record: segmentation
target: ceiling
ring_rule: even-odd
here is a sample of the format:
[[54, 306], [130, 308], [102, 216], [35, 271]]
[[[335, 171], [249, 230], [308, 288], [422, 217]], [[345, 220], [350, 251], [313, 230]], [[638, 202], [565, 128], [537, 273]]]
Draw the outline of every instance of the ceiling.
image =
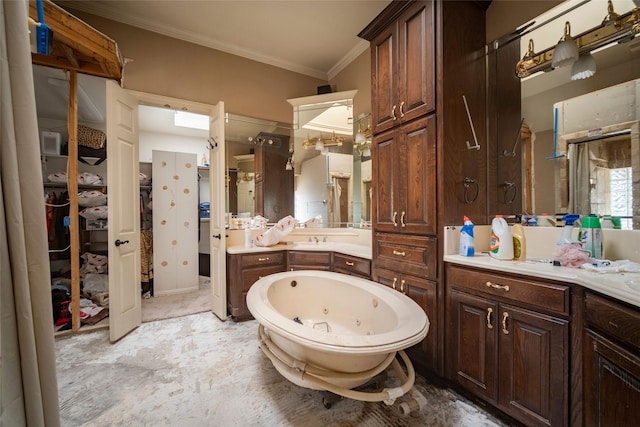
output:
[[82, 11], [148, 30], [268, 64], [325, 80], [331, 79], [369, 47], [368, 42], [356, 36], [391, 2], [388, 0], [234, 0], [179, 0], [171, 1], [115, 0], [94, 0], [90, 1], [54, 0], [61, 7]]

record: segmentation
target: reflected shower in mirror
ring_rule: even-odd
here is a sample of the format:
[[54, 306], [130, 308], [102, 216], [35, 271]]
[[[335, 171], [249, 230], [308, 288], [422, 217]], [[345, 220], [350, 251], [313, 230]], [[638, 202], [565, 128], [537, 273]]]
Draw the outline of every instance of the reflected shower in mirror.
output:
[[[354, 212], [360, 203], [354, 203], [354, 176], [361, 173], [354, 170], [354, 157], [353, 153], [354, 135], [353, 101], [356, 91], [352, 90], [287, 100], [293, 107], [294, 128], [293, 137], [294, 156], [293, 167], [295, 174], [295, 217], [302, 222], [321, 217], [323, 227], [344, 227], [354, 224]], [[359, 205], [356, 210], [362, 211]]]

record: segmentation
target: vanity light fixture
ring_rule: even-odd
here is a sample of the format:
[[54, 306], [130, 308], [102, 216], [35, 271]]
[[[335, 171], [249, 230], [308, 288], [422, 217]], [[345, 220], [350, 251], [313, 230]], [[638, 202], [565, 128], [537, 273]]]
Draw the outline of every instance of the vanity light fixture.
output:
[[[565, 23], [565, 35], [557, 45], [537, 53], [533, 52], [533, 40], [530, 40], [528, 52], [516, 65], [515, 73], [521, 79], [542, 71], [550, 71], [554, 68], [575, 63], [568, 58], [573, 58], [573, 54], [563, 49], [565, 38], [571, 37], [580, 55], [591, 54], [605, 47], [632, 40], [640, 33], [640, 7], [636, 7], [628, 12], [620, 15], [614, 12], [612, 4], [608, 1], [608, 13], [602, 23], [574, 37], [570, 36], [570, 23]], [[573, 51], [572, 47], [565, 48]], [[565, 44], [570, 47], [570, 42]], [[565, 63], [560, 63], [563, 58]], [[579, 60], [577, 54], [575, 59]], [[558, 50], [562, 51], [556, 54]]]
[[342, 146], [345, 140], [343, 136], [336, 136], [335, 131], [330, 138], [326, 138], [321, 135], [315, 138], [308, 137], [304, 140], [302, 144], [303, 148], [308, 149], [313, 148], [319, 151], [326, 149], [327, 147], [338, 146]]
[[570, 65], [577, 61], [579, 57], [579, 52], [577, 43], [570, 33], [571, 29], [569, 20], [565, 23], [564, 34], [562, 38], [561, 38], [553, 52], [551, 66], [554, 68], [558, 68]]
[[611, 0], [608, 0], [607, 12], [608, 12], [607, 16], [604, 19], [602, 23], [603, 26], [618, 25], [618, 22], [620, 18], [620, 15], [615, 12], [614, 9], [613, 4]]

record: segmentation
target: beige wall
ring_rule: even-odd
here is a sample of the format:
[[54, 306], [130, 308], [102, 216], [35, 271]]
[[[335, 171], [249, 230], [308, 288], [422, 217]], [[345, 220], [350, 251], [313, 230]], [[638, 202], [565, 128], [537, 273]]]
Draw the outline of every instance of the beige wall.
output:
[[330, 82], [279, 68], [195, 44], [183, 41], [78, 11], [71, 12], [79, 18], [116, 41], [123, 57], [127, 60], [124, 70], [123, 86], [128, 89], [210, 104], [214, 104], [221, 100], [225, 102], [225, 110], [236, 114], [288, 123], [292, 122], [292, 107], [285, 99], [316, 95], [318, 86], [330, 84], [334, 91], [358, 89], [355, 111], [370, 111], [370, 73], [369, 52], [365, 52]]
[[330, 81], [332, 88], [337, 91], [358, 89], [354, 101], [354, 117], [358, 117], [362, 113], [371, 113], [371, 67], [370, 50], [367, 49], [338, 75]]

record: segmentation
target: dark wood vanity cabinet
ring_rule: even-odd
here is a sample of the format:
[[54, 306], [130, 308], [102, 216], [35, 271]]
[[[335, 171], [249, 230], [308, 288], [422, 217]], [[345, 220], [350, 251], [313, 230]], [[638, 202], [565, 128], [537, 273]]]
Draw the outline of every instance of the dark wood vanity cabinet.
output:
[[369, 279], [371, 278], [371, 260], [339, 253], [333, 253], [333, 271], [341, 273]]
[[449, 379], [521, 422], [532, 426], [565, 425], [569, 423], [570, 298], [571, 286], [484, 271], [446, 264], [446, 374]]
[[435, 25], [434, 2], [399, 2], [386, 9], [380, 17], [380, 22], [375, 22], [361, 32], [360, 37], [371, 41], [372, 80], [372, 120], [374, 133], [378, 133], [427, 114], [435, 109]]
[[[461, 208], [477, 223], [486, 223], [487, 215], [486, 173], [487, 169], [485, 71], [485, 3], [472, 1], [435, 1], [392, 1], [358, 36], [370, 41], [371, 55], [373, 137], [372, 141], [373, 243], [372, 277], [384, 277], [387, 271], [427, 279], [434, 287], [435, 308], [430, 315], [430, 335], [437, 343], [422, 354], [411, 355], [415, 364], [440, 375], [444, 375], [444, 303], [437, 300], [443, 297], [442, 269], [442, 237], [444, 226], [462, 223]], [[475, 146], [474, 130], [482, 145], [482, 150], [467, 150], [466, 140]], [[473, 131], [467, 116], [467, 105], [475, 126]]]
[[287, 252], [287, 270], [293, 271], [296, 270], [315, 270], [332, 271], [332, 252], [328, 251], [303, 251], [291, 250]]
[[246, 305], [246, 295], [252, 285], [260, 278], [275, 273], [285, 271], [286, 261], [286, 251], [274, 251], [272, 252], [266, 252], [247, 254], [227, 254], [227, 302], [229, 315], [236, 321], [248, 320], [253, 318]]
[[372, 146], [372, 176], [374, 194], [373, 201], [373, 226], [376, 231], [421, 235], [434, 235], [436, 231], [436, 123], [435, 116], [428, 116], [374, 136]]
[[583, 372], [584, 396], [584, 426], [640, 426], [640, 310], [588, 291], [585, 296], [585, 313], [586, 325], [583, 356], [584, 360]]
[[374, 280], [405, 294], [417, 303], [425, 312], [430, 322], [430, 327], [427, 336], [422, 342], [407, 350], [410, 356], [414, 353], [417, 357], [413, 358], [420, 367], [424, 369], [431, 369], [434, 365], [437, 355], [437, 339], [438, 329], [431, 326], [437, 312], [436, 301], [437, 303], [436, 293], [437, 287], [434, 281], [385, 269], [377, 269], [375, 273]]

